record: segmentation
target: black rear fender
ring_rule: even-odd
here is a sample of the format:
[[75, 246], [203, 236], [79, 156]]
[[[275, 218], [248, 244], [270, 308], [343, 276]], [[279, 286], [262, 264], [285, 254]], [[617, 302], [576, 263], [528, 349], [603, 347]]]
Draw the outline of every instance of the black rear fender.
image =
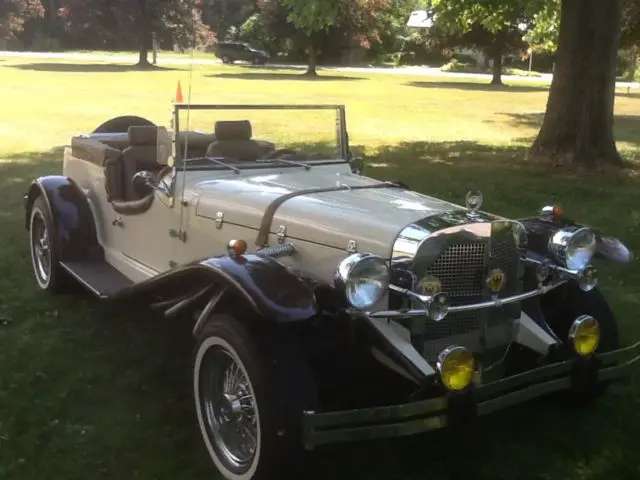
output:
[[52, 218], [55, 230], [55, 237], [54, 248], [59, 249], [59, 257], [61, 261], [83, 260], [96, 257], [101, 251], [97, 238], [94, 218], [86, 196], [73, 180], [65, 176], [43, 176], [33, 181], [24, 197], [25, 217], [25, 227], [29, 230], [32, 207], [35, 200], [40, 196], [44, 198]]

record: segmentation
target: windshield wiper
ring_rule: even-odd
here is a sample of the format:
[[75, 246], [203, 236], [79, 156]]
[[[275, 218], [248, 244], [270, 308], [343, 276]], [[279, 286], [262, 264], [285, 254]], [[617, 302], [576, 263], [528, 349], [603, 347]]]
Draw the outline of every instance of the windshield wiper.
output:
[[227, 168], [232, 170], [237, 174], [241, 173], [241, 169], [240, 169], [229, 164], [223, 162], [217, 159], [212, 157], [205, 156], [203, 157], [196, 158], [188, 160], [193, 161], [201, 160], [203, 159]]
[[310, 170], [312, 166], [306, 163], [289, 160], [287, 160], [279, 158], [274, 158], [272, 159], [257, 160], [257, 163], [263, 163], [278, 162], [297, 166], [301, 166], [305, 168], [306, 170]]

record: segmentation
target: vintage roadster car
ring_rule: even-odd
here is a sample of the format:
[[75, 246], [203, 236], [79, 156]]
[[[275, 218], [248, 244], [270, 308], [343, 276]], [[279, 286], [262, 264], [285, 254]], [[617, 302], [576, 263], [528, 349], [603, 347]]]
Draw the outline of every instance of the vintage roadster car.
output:
[[[350, 156], [344, 106], [175, 105], [170, 129], [138, 117], [116, 117], [89, 134], [73, 136], [65, 151], [62, 174], [36, 178], [25, 195], [26, 227], [29, 232], [35, 279], [42, 290], [61, 293], [74, 280], [105, 301], [145, 303], [180, 321], [190, 321], [197, 341], [193, 364], [193, 391], [198, 424], [212, 461], [225, 479], [283, 478], [296, 471], [298, 454], [323, 444], [405, 435], [472, 421], [474, 417], [555, 392], [575, 402], [591, 401], [637, 360], [638, 345], [620, 348], [615, 317], [598, 289], [593, 257], [628, 263], [632, 253], [618, 240], [567, 219], [558, 207], [547, 206], [530, 218], [514, 221], [481, 211], [482, 194], [471, 191], [462, 206], [414, 192], [402, 183], [380, 181], [362, 176], [360, 161]], [[248, 120], [216, 121], [214, 132], [180, 131], [181, 111], [244, 109], [249, 111], [287, 108], [334, 110], [336, 115], [336, 155], [315, 156], [252, 138], [252, 124]]]

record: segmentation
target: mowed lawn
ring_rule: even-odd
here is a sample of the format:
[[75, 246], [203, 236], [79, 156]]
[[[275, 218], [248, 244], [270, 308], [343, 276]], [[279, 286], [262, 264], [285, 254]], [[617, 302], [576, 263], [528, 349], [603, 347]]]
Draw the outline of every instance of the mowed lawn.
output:
[[[201, 441], [192, 407], [189, 322], [142, 317], [131, 311], [106, 310], [86, 295], [53, 298], [37, 290], [32, 276], [21, 199], [32, 177], [61, 171], [61, 149], [75, 132], [90, 131], [112, 116], [134, 113], [166, 125], [178, 79], [187, 95], [189, 72], [182, 68], [137, 73], [122, 65], [0, 59], [0, 353], [0, 480], [61, 479], [215, 479], [214, 470]], [[574, 176], [525, 163], [524, 154], [536, 132], [546, 103], [547, 88], [525, 83], [498, 89], [479, 83], [402, 75], [327, 73], [316, 82], [299, 77], [297, 72], [240, 67], [196, 66], [193, 73], [192, 102], [245, 103], [346, 103], [351, 143], [368, 158], [368, 174], [383, 179], [401, 179], [420, 191], [461, 203], [470, 187], [484, 191], [485, 209], [508, 216], [534, 215], [543, 204], [559, 202], [568, 214], [620, 238], [640, 252], [640, 184], [635, 170]], [[324, 448], [309, 457], [307, 478], [386, 480], [511, 479], [640, 479], [640, 460], [636, 454], [640, 424], [640, 378], [636, 372], [628, 382], [617, 386], [593, 409], [573, 411], [542, 401], [486, 417], [465, 432], [447, 431], [398, 440]], [[636, 261], [626, 266], [600, 264], [601, 288], [609, 295], [627, 344], [640, 338], [640, 272]], [[627, 160], [640, 159], [640, 97], [621, 90], [616, 97], [616, 137]], [[312, 128], [298, 118], [277, 122], [286, 140], [307, 133], [300, 141], [320, 141], [333, 133], [333, 118], [321, 123], [314, 116]], [[213, 128], [213, 120], [198, 125]]]

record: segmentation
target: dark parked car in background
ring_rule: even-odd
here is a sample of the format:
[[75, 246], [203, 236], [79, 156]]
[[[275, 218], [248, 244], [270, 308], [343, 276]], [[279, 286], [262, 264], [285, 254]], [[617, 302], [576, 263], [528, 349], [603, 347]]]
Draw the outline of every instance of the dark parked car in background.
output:
[[237, 42], [218, 42], [214, 49], [214, 54], [224, 62], [222, 63], [232, 63], [236, 61], [245, 61], [260, 65], [265, 64], [270, 57], [268, 53], [262, 50], [256, 49], [245, 43]]

